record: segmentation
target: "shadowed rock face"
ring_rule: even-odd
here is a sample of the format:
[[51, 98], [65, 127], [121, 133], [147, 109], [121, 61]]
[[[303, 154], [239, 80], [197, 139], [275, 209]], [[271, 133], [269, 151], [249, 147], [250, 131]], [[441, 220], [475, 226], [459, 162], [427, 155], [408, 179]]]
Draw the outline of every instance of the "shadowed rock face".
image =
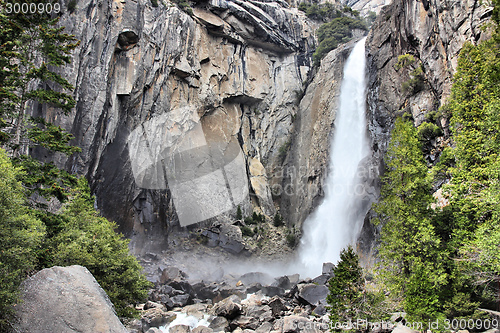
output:
[[124, 333], [128, 332], [117, 317], [112, 304], [105, 292], [99, 285], [92, 275], [85, 267], [79, 266], [60, 267], [56, 266], [41, 271], [21, 284], [21, 293], [23, 302], [17, 305], [17, 314], [19, 321], [15, 326], [16, 332], [55, 332], [68, 333], [72, 332], [105, 333]]
[[97, 198], [96, 205], [105, 216], [117, 222], [122, 232], [133, 239], [131, 245], [136, 253], [159, 251], [166, 246], [166, 236], [171, 227], [178, 224], [175, 197], [159, 167], [152, 171], [157, 179], [164, 179], [161, 188], [141, 178], [138, 182], [134, 173], [134, 163], [145, 156], [130, 150], [132, 144], [139, 142], [130, 139], [131, 133], [142, 133], [148, 129], [148, 145], [161, 147], [163, 136], [155, 134], [148, 124], [160, 123], [170, 111], [188, 107], [195, 112], [207, 143], [222, 147], [221, 156], [227, 156], [225, 147], [237, 146], [236, 156], [241, 156], [241, 166], [227, 172], [242, 173], [246, 189], [231, 202], [233, 214], [239, 203], [245, 215], [251, 214], [251, 201], [271, 217], [275, 212], [268, 176], [281, 166], [280, 147], [290, 140], [297, 103], [311, 68], [311, 54], [315, 43], [312, 28], [304, 15], [281, 1], [268, 2], [211, 0], [194, 9], [192, 17], [170, 4], [153, 7], [149, 1], [81, 0], [73, 14], [64, 14], [60, 21], [68, 33], [74, 34], [81, 42], [73, 57], [73, 61], [62, 73], [75, 87], [76, 108], [69, 117], [58, 117], [50, 108], [36, 111], [71, 131], [75, 136], [74, 144], [82, 147], [82, 152], [66, 160], [59, 156], [46, 156], [72, 171], [86, 175]]

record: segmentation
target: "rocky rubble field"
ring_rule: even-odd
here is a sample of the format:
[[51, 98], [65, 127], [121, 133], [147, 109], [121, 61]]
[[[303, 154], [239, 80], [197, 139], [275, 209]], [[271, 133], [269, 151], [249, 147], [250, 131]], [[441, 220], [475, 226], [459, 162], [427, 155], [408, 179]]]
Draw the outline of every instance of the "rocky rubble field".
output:
[[328, 331], [328, 316], [325, 308], [328, 289], [326, 284], [331, 275], [331, 264], [324, 264], [323, 274], [313, 279], [301, 279], [298, 274], [273, 278], [268, 274], [257, 272], [247, 273], [240, 276], [226, 275], [217, 282], [190, 281], [185, 273], [174, 267], [165, 267], [150, 293], [148, 302], [137, 307], [141, 310], [141, 317], [126, 324], [130, 332], [168, 332], [172, 333], [189, 332], [207, 333], [214, 332], [317, 332]]

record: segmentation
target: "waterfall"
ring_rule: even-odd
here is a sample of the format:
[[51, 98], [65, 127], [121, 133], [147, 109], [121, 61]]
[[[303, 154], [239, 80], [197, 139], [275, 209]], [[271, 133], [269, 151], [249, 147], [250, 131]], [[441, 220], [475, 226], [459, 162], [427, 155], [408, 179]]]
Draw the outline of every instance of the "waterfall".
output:
[[355, 242], [363, 225], [363, 221], [366, 211], [360, 211], [361, 203], [363, 199], [363, 185], [360, 181], [362, 165], [360, 163], [370, 152], [366, 134], [366, 126], [365, 111], [366, 107], [365, 60], [365, 37], [355, 45], [345, 64], [340, 97], [340, 104], [336, 115], [334, 131], [331, 146], [328, 176], [324, 188], [325, 196], [321, 204], [315, 211], [304, 223], [304, 232], [299, 249], [299, 254], [301, 275], [313, 277], [321, 274], [322, 262], [338, 262], [341, 249]]

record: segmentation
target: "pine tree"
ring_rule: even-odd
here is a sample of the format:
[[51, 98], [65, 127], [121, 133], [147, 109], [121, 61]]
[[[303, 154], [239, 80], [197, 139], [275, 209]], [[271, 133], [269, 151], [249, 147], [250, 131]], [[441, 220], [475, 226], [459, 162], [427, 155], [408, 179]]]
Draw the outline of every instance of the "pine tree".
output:
[[342, 323], [351, 321], [355, 322], [359, 318], [365, 318], [364, 311], [366, 304], [364, 294], [364, 281], [362, 275], [362, 270], [359, 264], [359, 259], [352, 246], [348, 246], [348, 248], [341, 251], [339, 263], [333, 268], [333, 276], [329, 281], [329, 293], [327, 297], [327, 303], [329, 304], [330, 318], [330, 323]]
[[[0, 19], [2, 38], [0, 48], [1, 63], [2, 67], [0, 73], [0, 116], [3, 128], [2, 135], [3, 141], [8, 143], [14, 156], [28, 155], [29, 147], [35, 145], [40, 145], [49, 149], [66, 153], [71, 153], [80, 150], [67, 144], [72, 137], [59, 127], [53, 125], [42, 119], [27, 117], [28, 108], [36, 103], [45, 104], [60, 110], [66, 115], [75, 105], [73, 97], [65, 92], [70, 92], [74, 89], [69, 82], [54, 70], [69, 63], [71, 59], [70, 52], [79, 45], [74, 36], [63, 33], [64, 27], [57, 27], [58, 18], [52, 18], [46, 14], [36, 14], [11, 13], [7, 15], [2, 13]], [[2, 0], [0, 5], [6, 4]]]

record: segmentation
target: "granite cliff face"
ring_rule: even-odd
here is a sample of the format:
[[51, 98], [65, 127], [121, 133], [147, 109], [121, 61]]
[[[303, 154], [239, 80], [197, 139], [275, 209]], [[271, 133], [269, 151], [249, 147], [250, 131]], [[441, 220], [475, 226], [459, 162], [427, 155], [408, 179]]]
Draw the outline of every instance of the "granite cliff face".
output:
[[71, 171], [86, 174], [97, 197], [96, 206], [107, 217], [118, 222], [121, 230], [133, 240], [133, 244], [140, 252], [153, 237], [165, 241], [168, 230], [178, 223], [170, 190], [165, 186], [146, 186], [134, 176], [134, 160], [144, 158], [130, 151], [130, 133], [151, 121], [156, 121], [173, 110], [180, 110], [181, 126], [189, 126], [188, 117], [198, 118], [207, 141], [218, 144], [223, 152], [229, 145], [236, 143], [244, 158], [243, 174], [249, 190], [240, 204], [246, 213], [251, 213], [251, 204], [271, 217], [276, 211], [269, 179], [281, 184], [281, 178], [272, 178], [271, 173], [278, 174], [292, 134], [299, 101], [311, 68], [311, 54], [315, 44], [314, 32], [305, 15], [281, 1], [235, 1], [215, 0], [196, 4], [191, 17], [171, 3], [160, 2], [156, 8], [148, 1], [80, 0], [74, 13], [65, 13], [60, 21], [68, 33], [75, 34], [81, 43], [64, 74], [75, 87], [76, 108], [70, 117], [60, 119], [49, 113], [45, 114], [71, 131], [76, 137], [75, 142], [83, 151], [68, 160], [51, 156]]

